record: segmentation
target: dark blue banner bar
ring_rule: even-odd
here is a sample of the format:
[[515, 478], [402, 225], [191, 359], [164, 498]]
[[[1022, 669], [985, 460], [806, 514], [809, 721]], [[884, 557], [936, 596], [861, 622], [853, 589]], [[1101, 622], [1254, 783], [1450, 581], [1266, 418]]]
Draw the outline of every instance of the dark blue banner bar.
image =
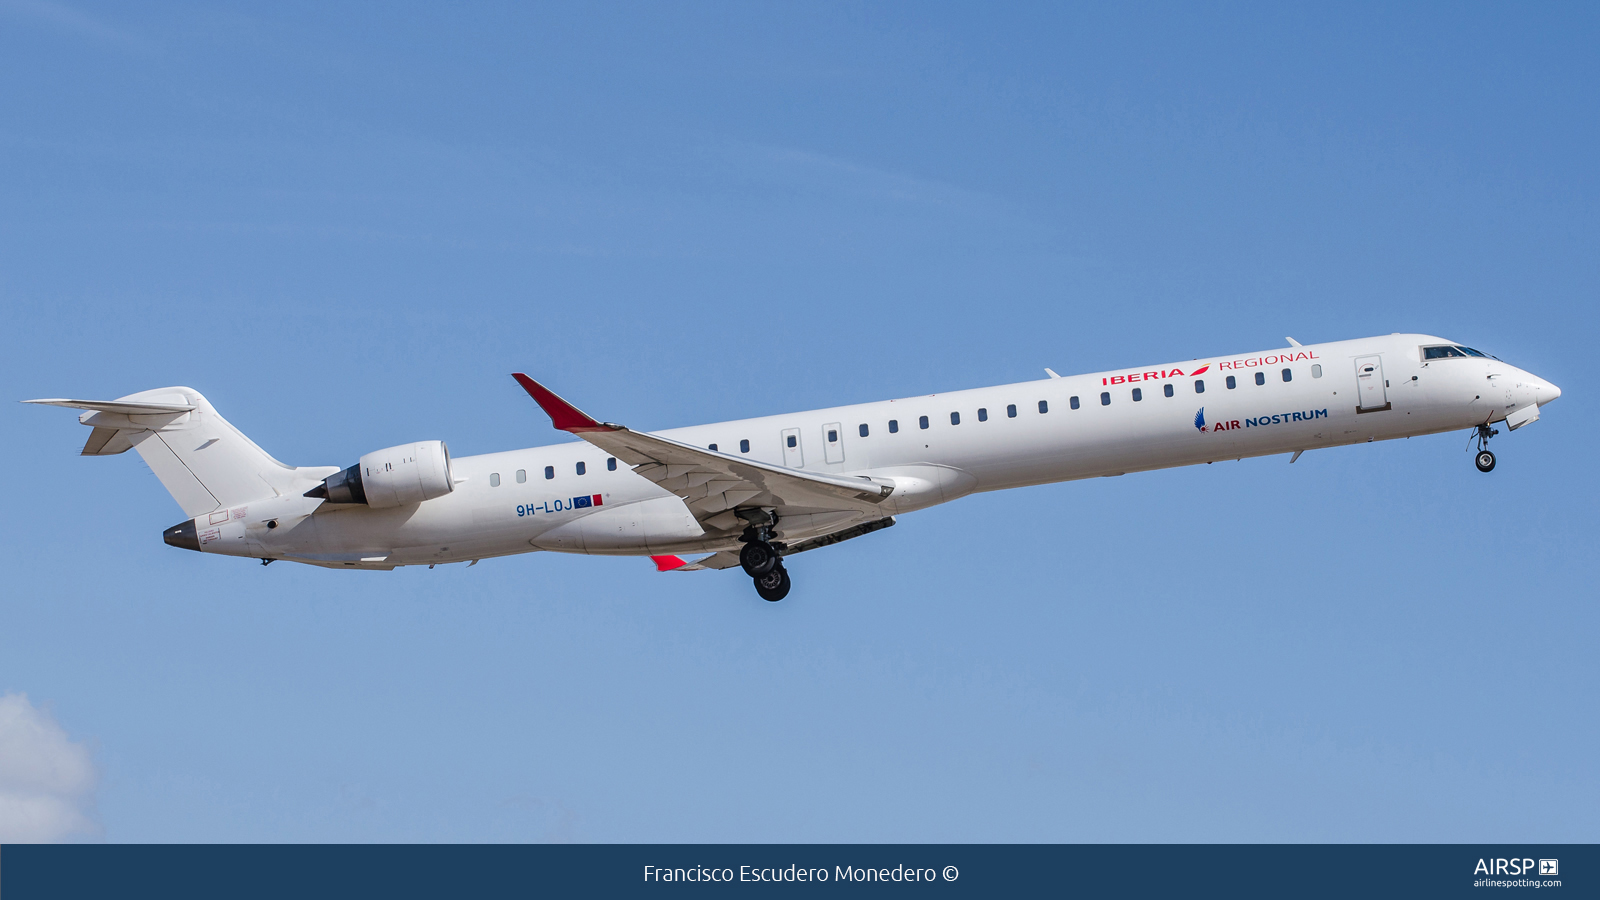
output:
[[878, 845], [242, 846], [10, 845], [0, 848], [0, 894], [7, 900], [78, 898], [269, 898], [591, 896], [681, 897], [743, 894], [829, 896], [844, 893], [948, 898], [1009, 896], [1452, 897], [1597, 896], [1600, 853], [1596, 845]]

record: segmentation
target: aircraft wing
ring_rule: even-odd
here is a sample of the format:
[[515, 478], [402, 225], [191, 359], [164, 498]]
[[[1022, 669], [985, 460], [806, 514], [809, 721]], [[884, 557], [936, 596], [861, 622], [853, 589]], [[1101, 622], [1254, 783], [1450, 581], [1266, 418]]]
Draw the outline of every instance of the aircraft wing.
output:
[[742, 530], [742, 524], [733, 511], [736, 507], [761, 507], [810, 512], [845, 511], [881, 515], [877, 508], [895, 489], [889, 481], [861, 476], [842, 476], [791, 469], [726, 454], [593, 419], [524, 374], [517, 373], [514, 378], [551, 417], [555, 428], [573, 433], [633, 467], [634, 471], [683, 499], [697, 520], [715, 530]]

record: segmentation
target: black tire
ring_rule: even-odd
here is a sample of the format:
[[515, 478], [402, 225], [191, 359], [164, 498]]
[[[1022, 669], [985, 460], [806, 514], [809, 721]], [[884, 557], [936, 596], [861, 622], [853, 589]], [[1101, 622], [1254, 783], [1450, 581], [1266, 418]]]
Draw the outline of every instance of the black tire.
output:
[[753, 578], [759, 578], [768, 574], [779, 565], [780, 557], [776, 550], [768, 543], [760, 541], [750, 541], [745, 544], [739, 555], [740, 563], [746, 573]]
[[780, 565], [765, 575], [754, 579], [755, 586], [758, 594], [763, 599], [770, 602], [776, 602], [785, 598], [788, 594], [792, 585], [790, 577], [785, 568]]
[[1487, 473], [1494, 469], [1496, 462], [1494, 454], [1486, 449], [1478, 452], [1475, 458], [1475, 464], [1478, 470], [1482, 472]]

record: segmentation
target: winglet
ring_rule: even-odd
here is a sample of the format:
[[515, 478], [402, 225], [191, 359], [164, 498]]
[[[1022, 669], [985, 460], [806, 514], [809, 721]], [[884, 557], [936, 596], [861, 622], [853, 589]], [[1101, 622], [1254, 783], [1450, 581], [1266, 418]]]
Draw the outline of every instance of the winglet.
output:
[[513, 376], [522, 387], [542, 408], [551, 417], [554, 428], [572, 433], [616, 430], [613, 426], [606, 425], [595, 420], [523, 373], [514, 373]]
[[687, 561], [675, 555], [659, 555], [650, 557], [657, 567], [658, 572], [665, 572], [674, 570], [688, 565]]

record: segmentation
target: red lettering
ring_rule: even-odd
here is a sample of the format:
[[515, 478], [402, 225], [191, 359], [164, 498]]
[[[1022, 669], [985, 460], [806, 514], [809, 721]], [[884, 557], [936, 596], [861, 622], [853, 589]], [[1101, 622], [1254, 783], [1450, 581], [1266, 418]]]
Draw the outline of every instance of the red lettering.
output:
[[1230, 429], [1236, 429], [1241, 427], [1241, 424], [1239, 420], [1233, 420], [1230, 424]]
[[1110, 380], [1110, 384], [1119, 384], [1124, 383], [1125, 377], [1120, 375], [1118, 376], [1112, 376]]
[[1145, 372], [1142, 376], [1144, 380], [1159, 380], [1160, 376], [1160, 372]]

